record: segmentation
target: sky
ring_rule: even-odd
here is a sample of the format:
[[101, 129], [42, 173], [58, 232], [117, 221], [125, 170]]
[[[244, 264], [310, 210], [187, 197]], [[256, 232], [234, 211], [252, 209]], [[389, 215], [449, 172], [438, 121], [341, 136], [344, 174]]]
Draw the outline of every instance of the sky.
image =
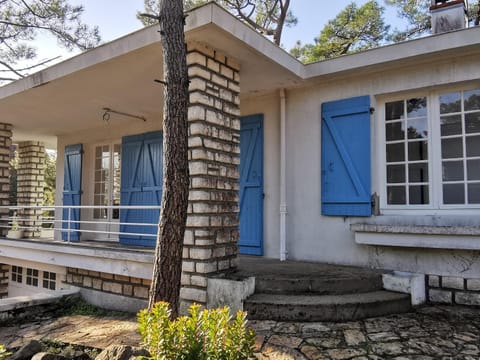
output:
[[[136, 18], [137, 11], [143, 10], [143, 0], [69, 0], [73, 4], [83, 4], [84, 10], [82, 17], [83, 21], [90, 25], [98, 25], [104, 42], [110, 41], [141, 28], [141, 24]], [[298, 25], [285, 28], [282, 35], [282, 46], [289, 51], [299, 39], [302, 43], [313, 43], [313, 39], [319, 35], [321, 29], [329, 20], [333, 18], [346, 6], [353, 0], [291, 0], [291, 10], [298, 19]], [[38, 49], [39, 59], [50, 58], [60, 54], [62, 61], [76, 53], [69, 53], [57, 47], [56, 40], [41, 37], [36, 45]], [[387, 22], [393, 26], [402, 24], [396, 17], [393, 9], [385, 13]], [[359, 6], [368, 0], [356, 0]], [[379, 4], [384, 2], [379, 0]]]

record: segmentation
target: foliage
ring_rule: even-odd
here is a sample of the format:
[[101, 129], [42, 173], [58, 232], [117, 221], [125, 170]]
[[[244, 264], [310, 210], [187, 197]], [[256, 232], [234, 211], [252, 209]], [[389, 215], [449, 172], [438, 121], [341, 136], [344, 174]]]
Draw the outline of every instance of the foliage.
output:
[[83, 7], [70, 5], [64, 0], [0, 0], [0, 80], [14, 80], [26, 76], [30, 70], [46, 63], [51, 59], [43, 60], [32, 65], [24, 66], [18, 64], [23, 61], [33, 61], [36, 57], [36, 49], [28, 43], [33, 41], [39, 33], [49, 33], [55, 37], [59, 45], [69, 50], [76, 48], [83, 50], [96, 46], [100, 40], [98, 27], [91, 28], [81, 22], [80, 17], [83, 11]]
[[189, 310], [190, 316], [184, 316], [172, 321], [170, 309], [168, 303], [159, 302], [149, 311], [143, 310], [138, 313], [139, 330], [144, 343], [152, 356], [156, 360], [204, 359], [214, 360], [227, 359], [238, 360], [249, 359], [253, 357], [254, 332], [246, 328], [246, 313], [239, 311], [234, 319], [230, 316], [228, 308], [205, 310], [200, 310], [200, 305], [192, 305]]
[[55, 203], [55, 198], [56, 176], [56, 152], [47, 151], [45, 155], [45, 171], [44, 175], [45, 179], [44, 186], [44, 198], [43, 205], [48, 206], [53, 206]]
[[293, 55], [299, 58], [304, 62], [310, 62], [330, 58], [379, 46], [384, 39], [390, 27], [384, 23], [383, 16], [384, 8], [379, 5], [375, 0], [372, 0], [359, 7], [353, 2], [348, 5], [332, 20], [323, 28], [319, 36], [314, 39], [314, 44], [309, 44], [302, 47], [300, 43], [292, 50]]
[[[431, 28], [431, 23], [430, 0], [385, 0], [385, 2], [388, 6], [392, 6], [396, 8], [398, 17], [404, 19], [407, 23], [405, 29], [394, 29], [393, 32], [388, 35], [388, 39], [394, 42], [398, 42], [415, 38], [430, 34]], [[473, 0], [470, 0], [470, 3], [468, 7], [468, 18], [470, 22], [476, 22], [479, 12], [479, 2], [473, 3]]]
[[[220, 5], [259, 32], [267, 36], [272, 36], [274, 42], [278, 45], [280, 44], [282, 32], [284, 26], [293, 26], [297, 24], [297, 19], [289, 10], [290, 0], [214, 0]], [[145, 12], [149, 14], [158, 14], [159, 4], [159, 0], [144, 0]], [[210, 0], [183, 0], [185, 10], [189, 10], [210, 2]], [[157, 23], [154, 19], [137, 14], [137, 18], [145, 25], [151, 25]]]
[[9, 357], [11, 354], [11, 353], [7, 351], [7, 350], [3, 344], [0, 344], [0, 360], [2, 360]]

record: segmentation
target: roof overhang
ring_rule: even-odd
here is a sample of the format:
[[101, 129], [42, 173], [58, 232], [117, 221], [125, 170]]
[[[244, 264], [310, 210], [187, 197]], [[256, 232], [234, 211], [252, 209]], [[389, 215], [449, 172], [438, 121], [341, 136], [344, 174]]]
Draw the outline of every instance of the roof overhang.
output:
[[[163, 78], [162, 50], [156, 25], [138, 31], [78, 55], [44, 70], [0, 88], [0, 107], [1, 121], [14, 124], [14, 140], [37, 139], [43, 140], [51, 145], [55, 144], [55, 137], [83, 130], [102, 127], [103, 108], [109, 108], [143, 117], [150, 121], [162, 121], [163, 87], [153, 80]], [[195, 41], [204, 43], [237, 60], [241, 66], [241, 99], [283, 88], [294, 88], [313, 82], [319, 82], [423, 62], [432, 62], [480, 52], [480, 27], [437, 35], [305, 65], [234, 17], [216, 4], [210, 3], [190, 12], [187, 17], [185, 32], [187, 42]], [[125, 117], [117, 117], [116, 122], [120, 127], [136, 120]]]

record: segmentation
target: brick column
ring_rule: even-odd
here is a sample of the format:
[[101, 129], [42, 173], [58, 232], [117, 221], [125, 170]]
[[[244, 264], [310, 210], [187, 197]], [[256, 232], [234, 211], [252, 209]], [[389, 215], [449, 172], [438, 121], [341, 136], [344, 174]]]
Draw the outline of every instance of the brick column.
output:
[[[45, 160], [45, 148], [42, 142], [35, 141], [26, 141], [18, 144], [19, 163], [17, 173], [17, 204], [20, 206], [24, 205], [29, 206], [39, 206], [43, 205], [44, 178]], [[40, 237], [40, 232], [42, 211], [38, 209], [27, 209], [19, 211], [19, 217], [29, 219], [20, 224], [30, 228], [24, 231], [24, 237], [29, 238]]]
[[[9, 206], [10, 174], [10, 160], [12, 140], [12, 125], [10, 124], [0, 123], [0, 206]], [[0, 236], [5, 236], [7, 232], [8, 220], [4, 221], [1, 221]], [[0, 208], [0, 218], [7, 218], [9, 214], [8, 208], [4, 209]]]
[[207, 277], [211, 274], [233, 270], [237, 265], [237, 244], [239, 237], [238, 197], [239, 183], [239, 141], [240, 137], [239, 102], [239, 65], [232, 59], [202, 44], [194, 43], [189, 45], [187, 58], [190, 81], [190, 102], [188, 118], [189, 124], [189, 153], [190, 185], [187, 227], [184, 242], [184, 254], [181, 296], [182, 303], [181, 311], [185, 310], [188, 305], [193, 302], [205, 305], [207, 301]]
[[8, 290], [9, 272], [10, 266], [6, 264], [0, 264], [0, 299], [7, 298], [8, 296]]

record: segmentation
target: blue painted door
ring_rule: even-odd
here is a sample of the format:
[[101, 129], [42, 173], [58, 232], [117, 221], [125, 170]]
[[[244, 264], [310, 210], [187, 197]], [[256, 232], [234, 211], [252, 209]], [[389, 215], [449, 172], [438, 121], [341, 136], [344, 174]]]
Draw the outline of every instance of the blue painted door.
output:
[[321, 166], [322, 176], [322, 214], [337, 216], [371, 216], [370, 143], [370, 96], [361, 96], [347, 99], [329, 102], [322, 104], [322, 162]]
[[[83, 153], [82, 144], [78, 144], [74, 145], [65, 146], [64, 161], [64, 176], [63, 199], [63, 206], [77, 206], [81, 205], [81, 197], [82, 191], [81, 187], [82, 183], [82, 157]], [[79, 241], [80, 237], [80, 231], [70, 231], [80, 229], [80, 208], [64, 208], [62, 212], [62, 229], [69, 229], [69, 231], [62, 231], [62, 240]]]
[[[161, 202], [163, 174], [162, 170], [163, 160], [162, 132], [151, 132], [143, 134], [124, 137], [122, 143], [121, 186], [121, 205], [140, 206], [159, 206]], [[120, 243], [124, 244], [154, 247], [156, 242], [157, 225], [134, 225], [143, 223], [158, 224], [160, 210], [154, 209], [121, 209], [120, 214]]]
[[263, 255], [263, 114], [241, 117], [240, 140], [240, 234], [239, 249], [241, 254]]

